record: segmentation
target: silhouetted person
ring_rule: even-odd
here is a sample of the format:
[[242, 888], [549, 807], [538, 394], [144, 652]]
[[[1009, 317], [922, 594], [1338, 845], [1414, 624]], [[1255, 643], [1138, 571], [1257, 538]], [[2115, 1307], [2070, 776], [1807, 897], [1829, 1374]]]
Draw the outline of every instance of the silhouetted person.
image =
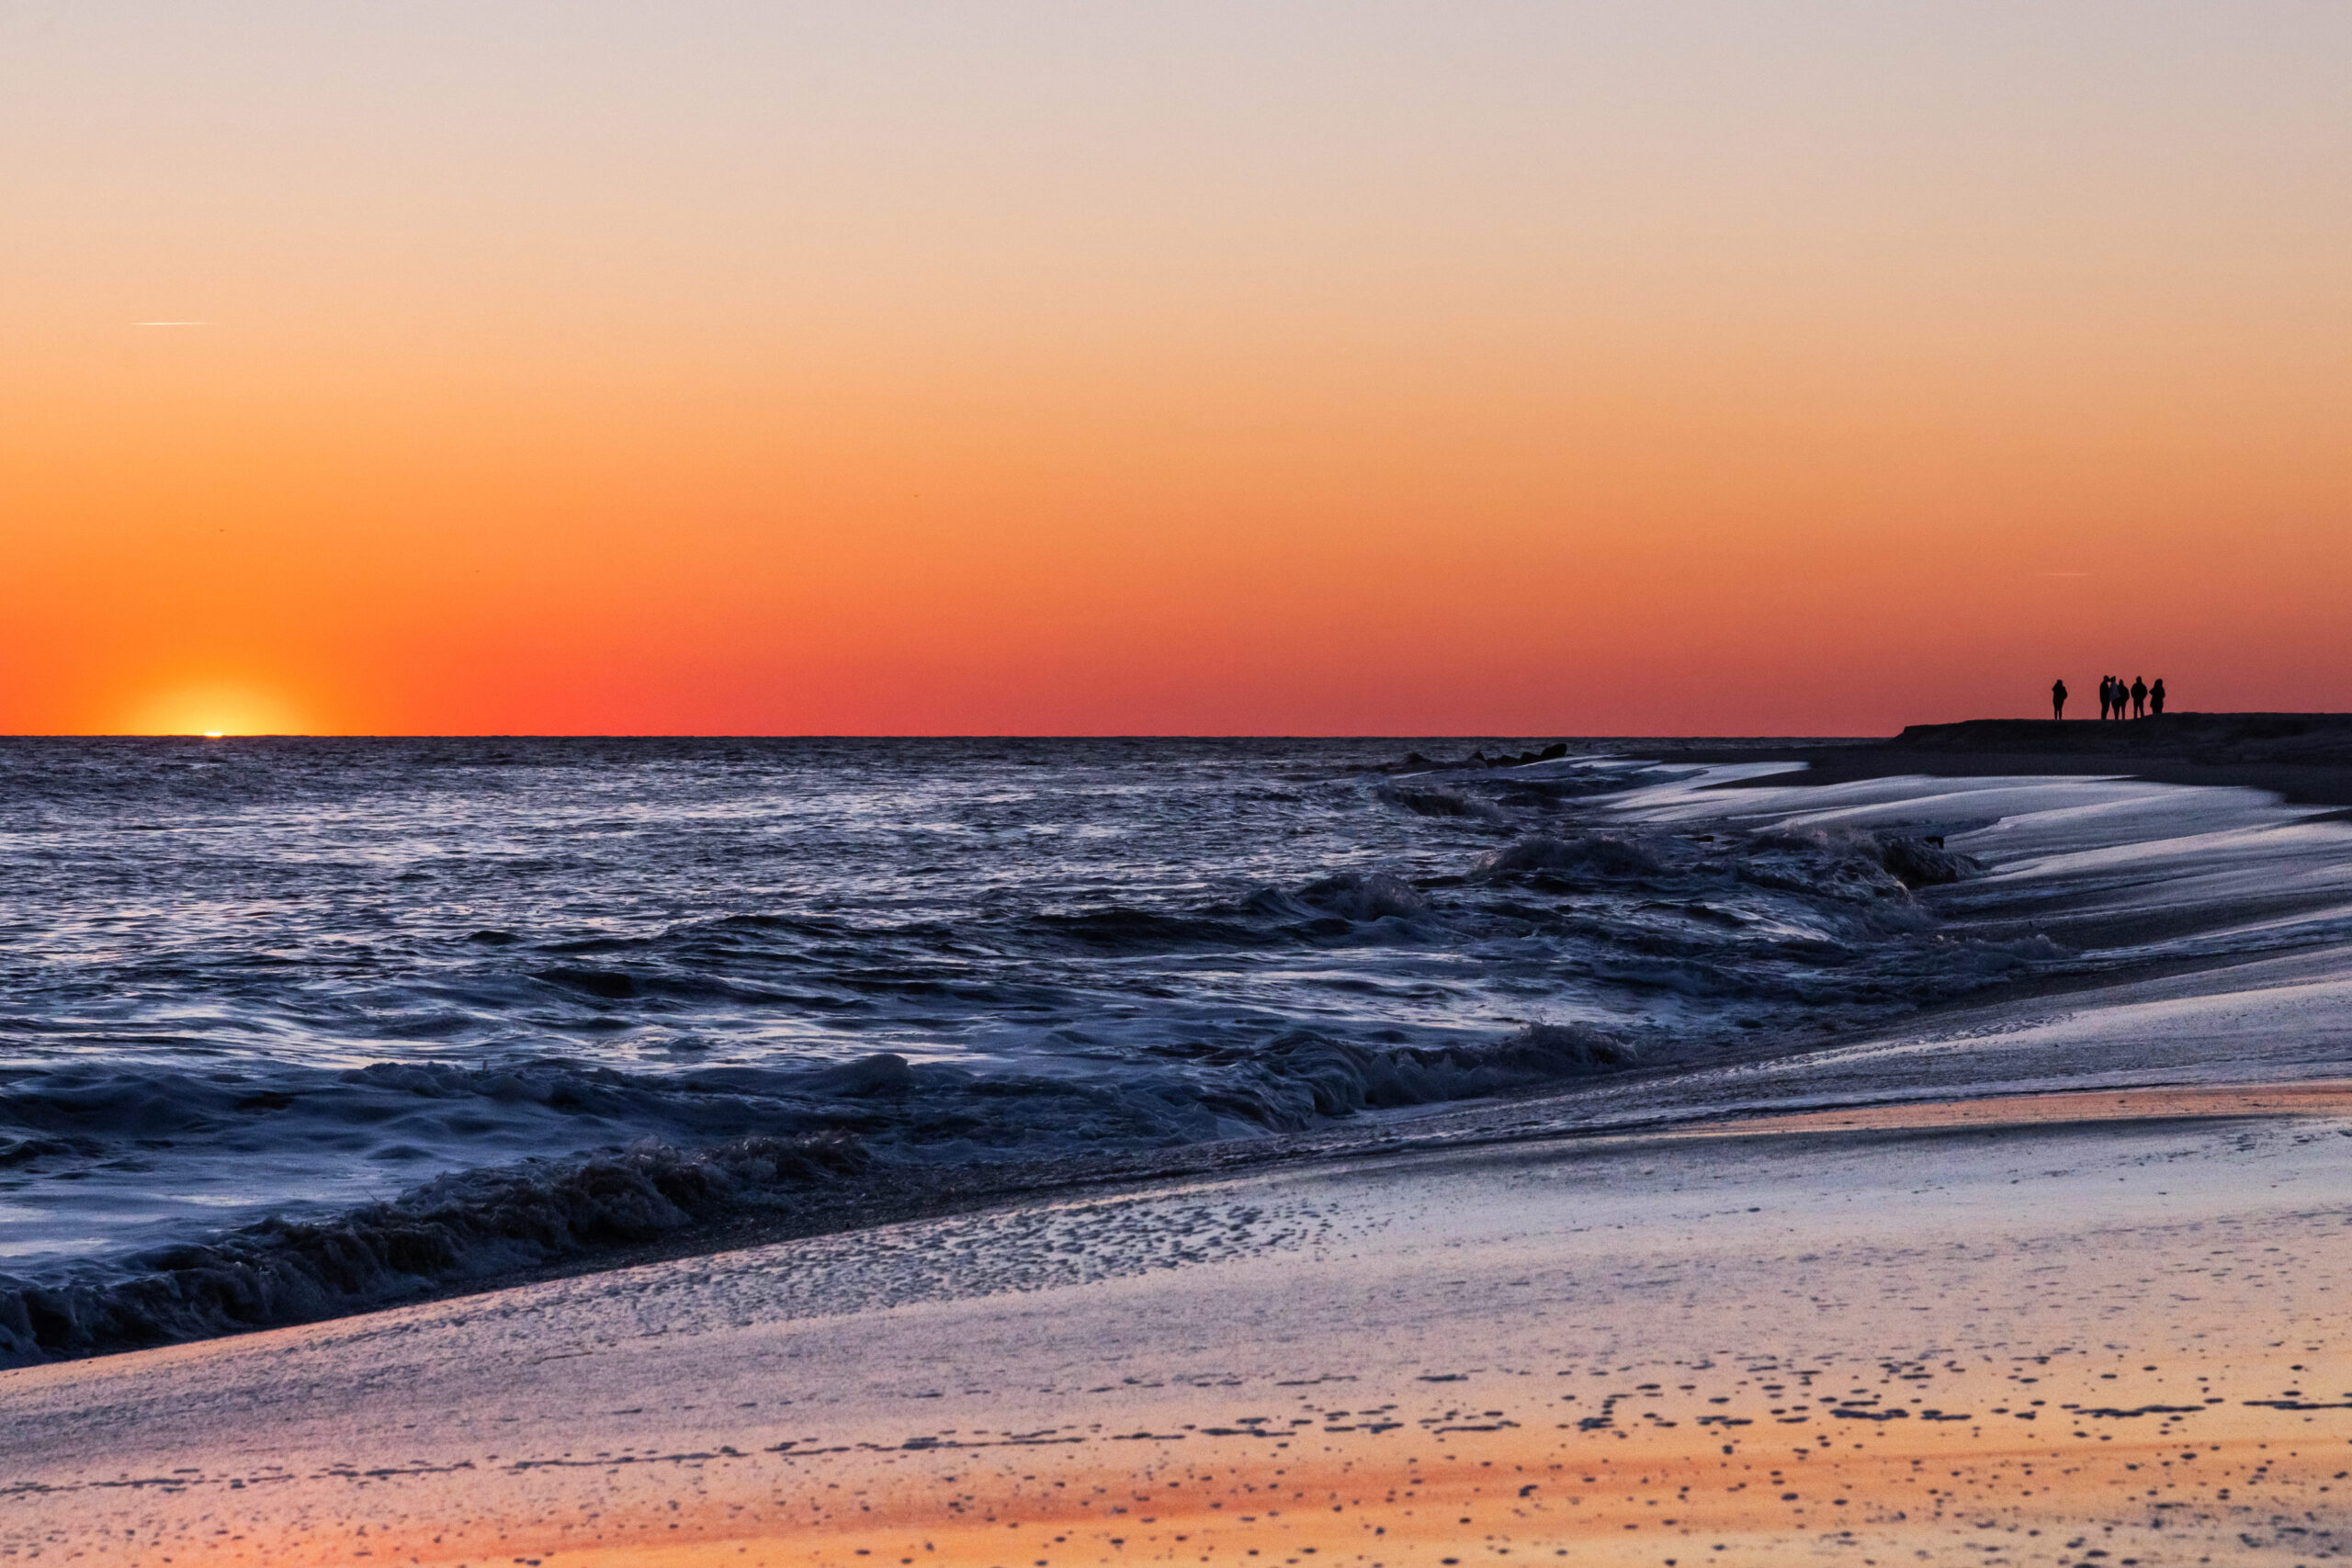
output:
[[2109, 717], [2112, 705], [2114, 682], [2111, 675], [2101, 679], [2098, 689], [2100, 708], [2099, 717], [2103, 722]]
[[2063, 679], [2053, 682], [2051, 693], [2053, 708], [2053, 720], [2063, 720], [2064, 708], [2068, 694]]
[[2133, 719], [2145, 717], [2149, 689], [2143, 678], [2136, 676], [2130, 689]]
[[2164, 679], [2160, 677], [2149, 688], [2149, 696], [2150, 711], [2153, 716], [2161, 716], [2164, 710], [2165, 696]]

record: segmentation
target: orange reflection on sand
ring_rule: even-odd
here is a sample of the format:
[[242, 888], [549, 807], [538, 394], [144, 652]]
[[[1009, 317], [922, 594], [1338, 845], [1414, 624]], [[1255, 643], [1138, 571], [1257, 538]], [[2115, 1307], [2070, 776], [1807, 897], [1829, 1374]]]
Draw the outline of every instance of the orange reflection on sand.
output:
[[[2287, 1347], [2297, 1363], [2127, 1365], [2106, 1356], [2031, 1358], [1966, 1367], [1888, 1363], [1875, 1377], [1711, 1366], [1679, 1383], [1566, 1395], [1539, 1377], [1521, 1389], [1473, 1388], [1452, 1421], [1336, 1411], [1231, 1427], [918, 1440], [911, 1448], [675, 1456], [666, 1464], [584, 1461], [466, 1478], [441, 1491], [430, 1529], [305, 1520], [315, 1534], [181, 1542], [175, 1562], [309, 1563], [372, 1560], [451, 1565], [796, 1564], [1050, 1568], [1099, 1563], [1456, 1564], [1532, 1557], [1651, 1565], [1821, 1557], [1865, 1563], [1994, 1554], [2009, 1562], [2119, 1562], [2227, 1553], [2257, 1537], [2287, 1547], [2334, 1527], [2352, 1456], [2352, 1364]], [[2284, 1381], [2310, 1399], [2264, 1398]]]
[[2318, 1080], [2271, 1087], [2233, 1085], [2019, 1094], [1772, 1114], [1703, 1124], [1661, 1135], [1671, 1137], [1708, 1137], [1796, 1133], [2043, 1125], [2132, 1120], [2180, 1120], [2236, 1116], [2344, 1115], [2352, 1111], [2352, 1080]]

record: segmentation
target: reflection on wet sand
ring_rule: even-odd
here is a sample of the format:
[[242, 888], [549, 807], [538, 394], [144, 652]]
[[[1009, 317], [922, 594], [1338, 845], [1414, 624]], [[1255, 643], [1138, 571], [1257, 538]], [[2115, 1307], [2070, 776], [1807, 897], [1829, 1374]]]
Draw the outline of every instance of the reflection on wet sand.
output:
[[[2114, 1564], [2322, 1560], [2352, 1546], [2352, 1365], [2332, 1326], [2352, 1277], [2344, 1087], [2331, 1084], [1884, 1107], [1725, 1124], [1750, 1136], [1619, 1136], [1376, 1161], [967, 1216], [572, 1280], [331, 1325], [0, 1377], [0, 1551], [19, 1561], [451, 1564], [954, 1563], [1001, 1568], [1126, 1562], [1458, 1565], [1526, 1556], [1626, 1563], [1796, 1561]], [[1199, 1245], [1108, 1268], [1136, 1236], [1214, 1235]]]
[[[183, 1529], [127, 1544], [170, 1562], [674, 1563], [967, 1563], [1014, 1568], [1119, 1562], [1448, 1563], [1535, 1556], [1663, 1564], [1798, 1556], [1873, 1563], [1933, 1556], [2000, 1563], [2240, 1561], [2250, 1551], [2330, 1556], [2348, 1543], [2343, 1499], [2352, 1452], [2352, 1368], [2312, 1346], [2277, 1348], [2307, 1359], [2251, 1368], [2193, 1358], [2165, 1366], [2099, 1350], [1996, 1361], [1776, 1365], [1698, 1362], [1642, 1381], [1599, 1367], [1470, 1376], [1366, 1407], [1303, 1393], [1255, 1413], [1148, 1429], [942, 1430], [889, 1445], [782, 1442], [770, 1450], [608, 1451], [508, 1461], [452, 1472], [398, 1469], [308, 1477], [185, 1473], [144, 1481], [162, 1496], [204, 1502]], [[337, 1478], [363, 1514], [365, 1491], [426, 1485], [435, 1517], [288, 1533], [240, 1517], [238, 1494]]]
[[2280, 1084], [2138, 1088], [1928, 1100], [1755, 1115], [1692, 1125], [1679, 1131], [1685, 1136], [1755, 1135], [1787, 1133], [2047, 1125], [2112, 1121], [2295, 1116], [2352, 1116], [2352, 1080]]

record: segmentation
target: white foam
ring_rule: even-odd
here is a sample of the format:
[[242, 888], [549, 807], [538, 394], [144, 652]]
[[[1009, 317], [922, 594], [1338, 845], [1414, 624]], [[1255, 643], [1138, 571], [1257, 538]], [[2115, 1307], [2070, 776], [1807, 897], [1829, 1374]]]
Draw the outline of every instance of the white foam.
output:
[[2055, 999], [2040, 996], [1937, 1012], [1928, 1022], [1883, 1030], [1860, 1043], [1748, 1066], [1735, 1075], [1745, 1097], [1805, 1082], [1826, 1101], [1873, 1093], [1921, 1094], [2079, 1083], [2220, 1081], [2326, 1075], [2352, 1065], [2352, 828], [2260, 790], [2155, 784], [2124, 778], [1884, 778], [1818, 786], [1712, 787], [1766, 774], [1752, 766], [1629, 793], [1616, 808], [1631, 820], [1691, 829], [1711, 821], [1746, 830], [1952, 822], [1948, 844], [1985, 864], [1984, 878], [1938, 895], [1948, 932], [2045, 925], [2055, 933], [2102, 933], [2082, 948], [2092, 983]]

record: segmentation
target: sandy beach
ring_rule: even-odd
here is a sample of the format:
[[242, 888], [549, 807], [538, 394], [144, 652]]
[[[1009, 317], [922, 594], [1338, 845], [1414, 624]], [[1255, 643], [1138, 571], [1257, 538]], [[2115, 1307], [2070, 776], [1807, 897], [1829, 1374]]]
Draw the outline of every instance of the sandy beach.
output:
[[561, 1279], [303, 1327], [0, 1373], [0, 1552], [17, 1561], [452, 1564], [955, 1562], [1006, 1568], [1111, 1561], [1454, 1563], [1524, 1555], [1606, 1562], [2308, 1562], [2339, 1554], [2352, 1531], [2352, 1366], [2334, 1325], [2351, 1277], [2352, 970], [2342, 940], [2352, 832], [2264, 793], [2098, 777], [1880, 775], [1805, 783], [1772, 760], [1718, 768], [1628, 795], [1627, 822], [1935, 828], [1989, 869], [1940, 893], [1946, 919], [2106, 942], [2114, 964], [1926, 1011], [1897, 1025], [1597, 1080], [1570, 1094], [1363, 1118], [1336, 1132], [1242, 1145], [1158, 1180], [1009, 1200], [965, 1213]]
[[555, 1283], [305, 1329], [8, 1374], [5, 1550], [21, 1561], [502, 1563], [1303, 1562], [1440, 1562], [1563, 1554], [1578, 1561], [2314, 1562], [2342, 1550], [2352, 1445], [2352, 1367], [2332, 1323], [2347, 1285], [2352, 1085], [2171, 1095], [2161, 1091], [1957, 1103], [1388, 1157], [1080, 1202], [1036, 1205]]

